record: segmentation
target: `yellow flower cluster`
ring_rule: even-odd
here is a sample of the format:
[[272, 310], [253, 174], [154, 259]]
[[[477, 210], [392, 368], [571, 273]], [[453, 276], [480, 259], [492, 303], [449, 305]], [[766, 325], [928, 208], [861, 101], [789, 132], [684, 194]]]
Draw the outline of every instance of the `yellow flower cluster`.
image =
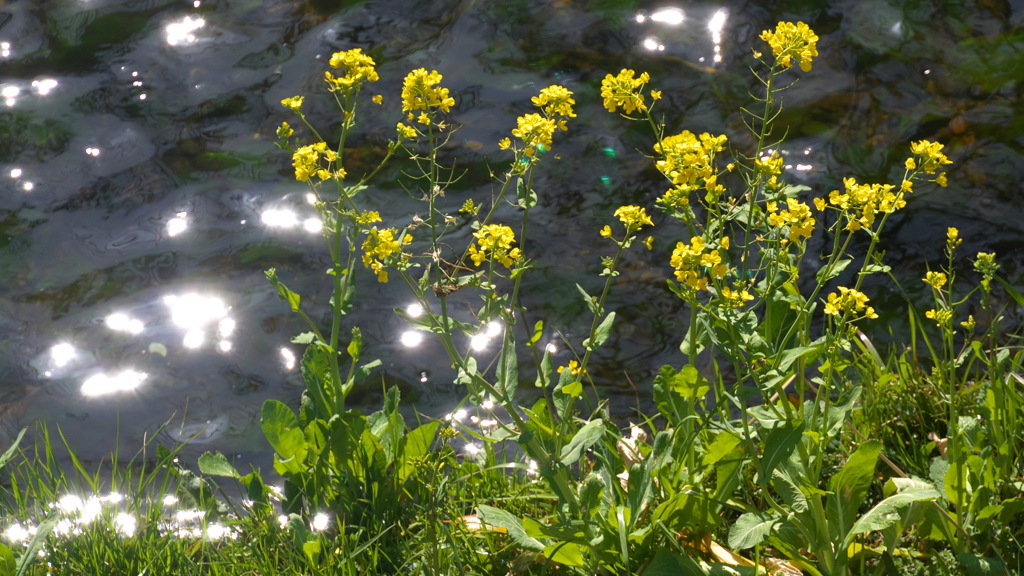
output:
[[942, 327], [948, 324], [952, 318], [952, 311], [945, 309], [932, 309], [925, 312], [925, 317], [934, 320], [939, 327]]
[[418, 134], [416, 129], [403, 123], [399, 122], [397, 125], [397, 129], [398, 135], [400, 140], [408, 139], [412, 139], [416, 138]]
[[[918, 156], [917, 165], [928, 174], [932, 174], [944, 165], [953, 163], [942, 152], [943, 147], [940, 143], [924, 140], [911, 143], [911, 149], [912, 153]], [[908, 159], [908, 164], [914, 159]]]
[[769, 214], [769, 222], [773, 227], [782, 228], [789, 227], [789, 241], [798, 242], [801, 237], [809, 238], [813, 231], [816, 221], [812, 216], [808, 205], [793, 198], [786, 198], [787, 208], [778, 212], [777, 202], [769, 202], [767, 206]]
[[435, 87], [443, 78], [441, 74], [436, 71], [427, 72], [423, 67], [412, 71], [405, 77], [401, 94], [403, 112], [411, 112], [417, 110], [429, 111], [436, 108], [446, 112], [450, 112], [450, 107], [455, 105], [454, 99], [449, 96], [448, 88]]
[[557, 369], [557, 373], [561, 374], [564, 370], [569, 370], [572, 376], [576, 376], [580, 374], [581, 370], [578, 361], [574, 360], [570, 360], [567, 366], [559, 366]]
[[277, 137], [281, 140], [286, 140], [294, 134], [294, 130], [291, 128], [287, 122], [283, 122], [281, 126], [277, 129], [276, 133]]
[[625, 114], [629, 114], [636, 110], [644, 111], [648, 108], [644, 103], [644, 96], [641, 92], [643, 85], [649, 82], [650, 77], [648, 73], [644, 72], [638, 78], [634, 78], [635, 71], [628, 69], [624, 69], [616, 76], [608, 75], [602, 80], [601, 95], [604, 100], [604, 106], [610, 112], [615, 112], [619, 106], [623, 106]]
[[308, 181], [315, 175], [322, 180], [326, 180], [336, 176], [344, 178], [346, 174], [345, 169], [339, 169], [333, 173], [329, 170], [320, 167], [320, 157], [324, 158], [329, 163], [337, 161], [337, 155], [333, 150], [327, 149], [326, 142], [320, 142], [313, 144], [299, 147], [293, 154], [293, 164], [297, 181]]
[[860, 291], [840, 286], [838, 288], [839, 294], [833, 292], [828, 295], [824, 310], [824, 314], [838, 316], [849, 314], [857, 315], [863, 311], [862, 317], [874, 319], [878, 317], [873, 308], [867, 305], [868, 297]]
[[331, 57], [329, 63], [332, 68], [344, 68], [345, 74], [341, 77], [334, 77], [329, 70], [325, 72], [325, 77], [331, 91], [338, 91], [347, 94], [359, 87], [367, 81], [375, 82], [380, 79], [375, 69], [375, 62], [370, 56], [363, 54], [359, 47], [348, 51], [334, 53]]
[[554, 119], [546, 118], [539, 114], [527, 114], [518, 118], [518, 128], [512, 130], [512, 134], [523, 140], [523, 152], [528, 156], [533, 156], [536, 152], [537, 146], [550, 146], [552, 142], [552, 137], [557, 124]]
[[[891, 213], [905, 206], [904, 193], [901, 189], [894, 193], [896, 186], [885, 184], [858, 184], [854, 178], [844, 178], [845, 193], [841, 193], [837, 190], [832, 191], [829, 196], [829, 203], [847, 212], [848, 223], [845, 228], [850, 231], [856, 231], [864, 227], [871, 228], [877, 214]], [[825, 201], [817, 197], [814, 201], [819, 210], [825, 210]]]
[[358, 224], [365, 226], [378, 222], [382, 221], [380, 216], [377, 211], [369, 211], [369, 210], [361, 213], [357, 216], [356, 220]]
[[377, 276], [379, 282], [388, 282], [388, 272], [384, 269], [388, 260], [402, 253], [402, 246], [411, 243], [411, 236], [406, 235], [401, 243], [395, 239], [396, 230], [390, 228], [379, 230], [374, 226], [368, 231], [367, 236], [362, 246], [363, 252], [362, 260], [364, 267], [371, 268]]
[[795, 58], [804, 72], [811, 71], [811, 60], [818, 55], [816, 43], [819, 39], [805, 23], [801, 22], [794, 24], [790, 22], [779, 22], [775, 31], [764, 30], [759, 37], [769, 44], [778, 64], [785, 69], [792, 66], [791, 60]]
[[630, 205], [617, 208], [613, 215], [619, 218], [621, 222], [625, 225], [627, 233], [628, 234], [638, 231], [644, 226], [653, 226], [653, 223], [643, 207]]
[[723, 287], [720, 292], [723, 305], [729, 308], [739, 308], [743, 306], [745, 302], [753, 300], [755, 298], [746, 290], [733, 290], [728, 287]]
[[292, 110], [292, 111], [299, 112], [303, 104], [304, 97], [300, 96], [295, 96], [293, 97], [284, 99], [281, 101], [281, 105]]
[[933, 288], [937, 290], [943, 287], [947, 281], [947, 277], [943, 272], [928, 271], [922, 280]]
[[[560, 116], [568, 118], [572, 118], [576, 117], [573, 108], [575, 101], [572, 97], [573, 93], [564, 87], [559, 85], [552, 85], [541, 90], [539, 96], [531, 98], [532, 103], [542, 109], [545, 115], [549, 117]], [[558, 128], [562, 130], [567, 130], [566, 124], [564, 119], [558, 121]]]
[[953, 227], [949, 227], [947, 230], [947, 248], [952, 251], [956, 249], [962, 242], [962, 239], [959, 238], [959, 232], [957, 228]]
[[690, 245], [679, 241], [673, 251], [670, 262], [675, 271], [676, 279], [696, 290], [703, 290], [707, 288], [708, 277], [703, 275], [704, 271], [710, 267], [710, 275], [715, 278], [724, 278], [728, 271], [728, 266], [723, 261], [728, 244], [728, 239], [724, 237], [722, 242], [723, 250], [710, 250], [701, 236], [694, 236]]
[[708, 190], [709, 194], [716, 195], [724, 191], [724, 187], [717, 183], [717, 178], [713, 164], [715, 153], [722, 150], [727, 140], [725, 135], [712, 136], [708, 133], [703, 133], [698, 137], [685, 129], [682, 133], [665, 138], [654, 146], [655, 151], [664, 157], [656, 162], [656, 168], [672, 182], [673, 188], [667, 191], [657, 202], [671, 208], [679, 209], [689, 203], [689, 193], [703, 186]]
[[468, 254], [476, 266], [480, 266], [484, 261], [490, 258], [498, 261], [503, 265], [509, 268], [521, 257], [520, 249], [510, 247], [515, 241], [514, 232], [510, 227], [503, 225], [483, 225], [481, 229], [473, 233], [476, 242], [469, 245]]

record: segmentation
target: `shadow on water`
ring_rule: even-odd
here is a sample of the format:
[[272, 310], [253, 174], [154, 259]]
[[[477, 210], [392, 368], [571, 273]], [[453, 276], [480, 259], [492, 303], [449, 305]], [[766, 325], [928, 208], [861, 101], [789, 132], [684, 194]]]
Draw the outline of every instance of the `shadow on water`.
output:
[[[338, 125], [321, 77], [331, 52], [360, 46], [378, 61], [384, 105], [363, 119], [346, 167], [352, 173], [375, 163], [400, 116], [398, 93], [405, 73], [416, 67], [437, 68], [458, 102], [451, 119], [463, 127], [444, 156], [468, 172], [445, 198], [454, 212], [469, 197], [486, 202], [493, 190], [488, 174], [505, 160], [497, 146], [540, 87], [559, 82], [576, 92], [578, 117], [568, 133], [559, 136], [537, 187], [541, 204], [531, 217], [534, 235], [522, 248], [538, 265], [524, 289], [531, 322], [541, 320], [578, 345], [585, 308], [574, 285], [596, 286], [604, 249], [594, 242], [597, 233], [619, 204], [651, 205], [665, 187], [644, 154], [652, 150], [649, 134], [601, 107], [599, 80], [625, 66], [648, 71], [664, 96], [668, 131], [725, 132], [739, 154], [753, 147], [740, 113], [756, 85], [747, 70], [758, 34], [781, 18], [806, 21], [821, 37], [819, 61], [786, 96], [788, 180], [827, 194], [847, 175], [871, 182], [898, 179], [909, 141], [927, 138], [946, 143], [953, 161], [949, 188], [917, 192], [886, 232], [887, 257], [916, 298], [926, 264], [938, 265], [946, 226], [958, 226], [965, 241], [961, 254], [995, 250], [1010, 281], [1018, 280], [1022, 226], [1021, 81], [1024, 77], [1024, 5], [1001, 2], [868, 2], [686, 3], [666, 12], [662, 3], [601, 0], [419, 1], [45, 1], [31, 0], [0, 5], [0, 334], [0, 398], [8, 431], [40, 420], [63, 426], [86, 461], [107, 456], [117, 432], [126, 454], [171, 418], [161, 442], [196, 436], [195, 451], [217, 448], [269, 468], [257, 421], [258, 407], [269, 397], [297, 403], [302, 385], [294, 360], [302, 351], [288, 340], [303, 327], [276, 298], [261, 271], [274, 266], [310, 309], [325, 313], [330, 296], [323, 273], [327, 262], [303, 187], [291, 177], [290, 158], [272, 146], [275, 128], [288, 117], [279, 100], [306, 93], [310, 123], [330, 130]], [[682, 231], [656, 218], [654, 251], [631, 251], [610, 297], [620, 319], [592, 371], [601, 393], [623, 417], [650, 406], [650, 382], [661, 364], [681, 362], [678, 346], [687, 312], [665, 287], [668, 256]], [[393, 307], [406, 305], [402, 287], [361, 278], [359, 305], [347, 319], [364, 328], [365, 356], [384, 360], [381, 378], [430, 417], [442, 416], [462, 399], [435, 344], [404, 347]], [[397, 169], [365, 198], [390, 223], [405, 223], [419, 208], [396, 183]], [[888, 316], [865, 328], [880, 335], [904, 316], [902, 298], [890, 287], [875, 283], [868, 288]], [[380, 400], [378, 383], [356, 393], [354, 401], [372, 409]], [[81, 392], [89, 382], [124, 388], [115, 394], [87, 397]], [[551, 329], [542, 341], [556, 343], [558, 364], [572, 357]]]

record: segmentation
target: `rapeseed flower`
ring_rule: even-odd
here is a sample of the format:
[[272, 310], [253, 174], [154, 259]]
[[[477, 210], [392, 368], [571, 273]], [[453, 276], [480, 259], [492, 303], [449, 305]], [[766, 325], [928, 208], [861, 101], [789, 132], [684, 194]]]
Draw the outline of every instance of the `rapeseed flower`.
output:
[[550, 146], [552, 142], [552, 138], [556, 125], [556, 121], [538, 114], [527, 114], [518, 118], [518, 127], [512, 130], [512, 134], [523, 140], [523, 150], [526, 156], [533, 156], [536, 152], [537, 146]]
[[943, 287], [947, 281], [947, 277], [943, 272], [928, 271], [922, 281], [929, 285], [933, 288], [937, 290]]
[[843, 316], [850, 314], [872, 319], [879, 318], [872, 307], [867, 306], [868, 298], [862, 292], [852, 289], [840, 286], [838, 294], [834, 292], [829, 294], [824, 309], [824, 313], [828, 315]]
[[[560, 116], [568, 118], [572, 118], [576, 117], [573, 108], [575, 101], [572, 97], [573, 93], [564, 87], [559, 85], [551, 85], [541, 90], [539, 96], [531, 98], [532, 103], [543, 110], [545, 115], [549, 117]], [[558, 120], [558, 128], [562, 130], [568, 129], [564, 120]]]
[[621, 222], [625, 225], [627, 233], [628, 234], [638, 231], [644, 226], [653, 226], [653, 223], [643, 207], [629, 205], [618, 208], [613, 215], [619, 218]]
[[934, 320], [939, 327], [942, 327], [948, 324], [952, 318], [952, 311], [945, 309], [932, 309], [925, 312], [925, 317]]
[[302, 106], [305, 97], [299, 96], [294, 96], [294, 97], [283, 99], [281, 102], [282, 105], [296, 112], [299, 112]]
[[858, 184], [854, 178], [844, 178], [845, 192], [841, 193], [836, 190], [832, 191], [829, 196], [829, 203], [846, 212], [848, 222], [845, 230], [856, 231], [864, 227], [869, 228], [873, 225], [876, 215], [892, 213], [906, 205], [903, 190], [895, 192], [896, 186], [885, 184]]
[[924, 170], [928, 174], [932, 174], [944, 165], [953, 163], [942, 152], [943, 146], [939, 143], [926, 140], [911, 143], [911, 149], [912, 153], [918, 156], [920, 169]]
[[723, 149], [728, 137], [724, 135], [714, 136], [708, 133], [702, 133], [699, 137], [685, 130], [679, 134], [667, 137], [655, 145], [654, 150], [663, 157], [656, 162], [656, 168], [674, 185], [657, 202], [671, 208], [679, 209], [689, 203], [689, 193], [703, 186], [713, 195], [724, 191], [724, 187], [718, 184], [713, 163], [715, 154]]
[[287, 122], [283, 122], [281, 126], [277, 129], [276, 134], [279, 139], [284, 140], [290, 137], [294, 134], [294, 130], [291, 128]]
[[[340, 91], [344, 93], [349, 93], [354, 89], [359, 87], [367, 81], [375, 82], [380, 79], [375, 69], [375, 62], [370, 56], [363, 54], [359, 47], [348, 51], [333, 53], [329, 61], [330, 66], [336, 69], [343, 68], [346, 73], [341, 77], [334, 77], [329, 71], [325, 72], [326, 81], [330, 84], [330, 91]], [[376, 102], [379, 96], [374, 98]]]
[[397, 130], [400, 140], [409, 139], [413, 139], [417, 137], [418, 133], [415, 128], [408, 126], [403, 123], [399, 122], [397, 125]]
[[379, 230], [374, 226], [367, 233], [367, 237], [362, 246], [363, 252], [362, 260], [364, 267], [372, 269], [380, 282], [384, 283], [388, 282], [388, 274], [384, 267], [397, 256], [402, 256], [402, 246], [411, 243], [411, 236], [405, 235], [401, 242], [395, 239], [396, 230], [390, 228]]
[[648, 108], [644, 103], [644, 96], [641, 92], [642, 86], [651, 80], [649, 74], [645, 72], [635, 79], [635, 70], [623, 69], [616, 77], [609, 74], [602, 80], [601, 95], [604, 100], [604, 105], [609, 112], [615, 112], [619, 106], [623, 106], [625, 114], [629, 114], [636, 110], [644, 111]]
[[468, 254], [476, 266], [480, 266], [484, 261], [490, 259], [498, 261], [508, 269], [522, 256], [519, 248], [510, 247], [515, 241], [514, 232], [510, 227], [503, 225], [485, 225], [472, 234], [476, 240], [468, 247]]
[[567, 366], [559, 366], [557, 369], [557, 373], [561, 374], [563, 371], [568, 370], [572, 376], [578, 376], [581, 371], [578, 361], [574, 360], [570, 360]]
[[962, 239], [959, 238], [959, 232], [957, 228], [953, 227], [947, 227], [947, 249], [951, 251], [956, 249], [962, 242]]
[[720, 292], [723, 305], [729, 308], [739, 308], [743, 306], [745, 302], [753, 300], [755, 298], [746, 290], [733, 290], [728, 287], [723, 287]]
[[[319, 164], [320, 155], [326, 152], [327, 145], [324, 141], [313, 144], [299, 147], [293, 154], [293, 164], [295, 171], [295, 178], [299, 181], [309, 181], [311, 177], [318, 174], [321, 170]], [[320, 175], [321, 180], [327, 179]]]
[[444, 112], [450, 112], [450, 107], [455, 105], [454, 99], [449, 96], [449, 89], [435, 86], [440, 83], [443, 78], [441, 74], [436, 71], [427, 72], [423, 67], [409, 73], [404, 80], [401, 96], [402, 100], [402, 112], [412, 112], [416, 110], [429, 111], [433, 109], [438, 109]]
[[789, 241], [798, 242], [801, 237], [810, 238], [816, 221], [812, 216], [808, 205], [793, 198], [786, 198], [787, 208], [779, 211], [776, 202], [769, 202], [767, 206], [769, 213], [769, 223], [779, 229], [789, 226]]
[[779, 22], [775, 31], [764, 30], [759, 37], [769, 44], [778, 64], [784, 68], [788, 68], [792, 66], [791, 60], [795, 58], [804, 72], [811, 71], [811, 60], [818, 55], [816, 43], [819, 39], [805, 23], [801, 22], [794, 24], [790, 22]]
[[693, 236], [690, 246], [682, 242], [677, 243], [670, 260], [670, 264], [675, 270], [676, 279], [695, 290], [703, 290], [707, 288], [708, 277], [704, 275], [704, 271], [710, 271], [711, 276], [717, 278], [724, 278], [728, 271], [728, 267], [723, 261], [725, 256], [723, 247], [722, 251], [709, 249], [701, 236]]

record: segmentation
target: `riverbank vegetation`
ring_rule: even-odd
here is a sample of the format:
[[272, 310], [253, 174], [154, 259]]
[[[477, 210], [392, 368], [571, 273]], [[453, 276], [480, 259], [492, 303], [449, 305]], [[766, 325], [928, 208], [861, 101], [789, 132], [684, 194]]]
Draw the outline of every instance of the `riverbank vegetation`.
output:
[[[786, 126], [777, 125], [784, 98], [817, 58], [817, 37], [805, 24], [781, 22], [750, 55], [759, 89], [744, 112], [748, 134], [699, 134], [662, 124], [658, 111], [667, 101], [647, 73], [625, 69], [602, 80], [599, 97], [606, 110], [649, 131], [651, 161], [666, 183], [649, 206], [621, 205], [594, 234], [596, 278], [576, 287], [584, 314], [573, 327], [548, 325], [522, 304], [535, 263], [530, 217], [543, 209], [542, 175], [558, 149], [558, 132], [573, 129], [577, 94], [558, 84], [542, 88], [499, 147], [503, 155], [491, 196], [452, 204], [444, 192], [462, 175], [445, 148], [459, 128], [451, 116], [456, 103], [438, 71], [413, 70], [400, 93], [402, 116], [376, 167], [357, 172], [344, 155], [361, 117], [391, 95], [375, 94], [376, 63], [359, 49], [333, 54], [324, 82], [341, 112], [331, 132], [306, 122], [302, 94], [282, 101], [299, 119], [279, 126], [279, 146], [292, 155], [295, 180], [308, 184], [332, 262], [324, 277], [334, 288], [326, 324], [272, 268], [265, 273], [282, 301], [309, 324], [293, 341], [307, 347], [301, 363], [306, 389], [298, 406], [268, 400], [260, 419], [282, 486], [269, 485], [270, 471], [237, 470], [218, 452], [184, 463], [174, 450], [152, 444], [114, 472], [58, 468], [50, 435], [7, 452], [3, 495], [8, 545], [0, 549], [0, 573], [375, 574], [1013, 574], [1024, 566], [1023, 348], [1000, 328], [1007, 306], [1024, 306], [1024, 298], [1001, 276], [995, 253], [961, 254], [958, 229], [934, 239], [946, 255], [921, 278], [902, 279], [885, 262], [886, 225], [920, 190], [948, 184], [943, 170], [951, 163], [939, 142], [911, 141], [900, 151], [902, 171], [886, 183], [843, 179], [842, 189], [821, 191], [787, 183]], [[668, 287], [685, 305], [678, 362], [662, 367], [651, 383], [654, 410], [623, 423], [614, 417], [588, 372], [599, 349], [616, 337], [616, 311], [609, 308], [611, 292], [622, 289], [620, 265], [639, 249], [663, 254]], [[387, 389], [381, 409], [368, 415], [345, 402], [356, 387], [379, 386], [378, 360], [364, 358], [360, 327], [345, 323], [363, 281], [400, 283], [417, 304], [395, 310], [417, 334], [439, 342], [467, 399], [463, 408], [442, 418], [407, 417], [397, 388]], [[375, 179], [398, 164], [404, 189], [424, 203], [421, 214], [390, 223], [359, 205]], [[867, 279], [885, 277], [907, 302], [905, 319], [872, 304]], [[881, 315], [906, 326], [906, 339], [864, 333], [862, 324]], [[556, 367], [552, 352], [563, 345], [575, 359]], [[477, 345], [485, 339], [500, 345], [496, 353]], [[552, 334], [583, 334], [554, 343]]]

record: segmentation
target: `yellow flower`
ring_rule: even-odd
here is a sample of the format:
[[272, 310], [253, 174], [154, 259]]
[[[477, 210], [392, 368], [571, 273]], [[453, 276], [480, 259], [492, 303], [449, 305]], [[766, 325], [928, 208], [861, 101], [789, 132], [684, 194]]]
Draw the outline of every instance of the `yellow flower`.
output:
[[961, 322], [961, 326], [968, 332], [973, 331], [976, 325], [973, 315], [969, 315], [968, 320]]
[[281, 126], [277, 129], [276, 134], [279, 139], [284, 140], [290, 137], [294, 134], [294, 130], [291, 128], [287, 122], [283, 122]]
[[370, 99], [376, 104], [381, 105], [382, 103], [382, 95], [375, 95]]
[[924, 140], [911, 143], [911, 149], [912, 153], [920, 157], [920, 168], [929, 174], [932, 174], [943, 165], [952, 163], [942, 152], [943, 147], [940, 143]]
[[976, 256], [976, 260], [974, 264], [974, 269], [983, 275], [983, 279], [987, 281], [992, 279], [1000, 266], [995, 261], [996, 253], [983, 253], [979, 252]]
[[[545, 114], [549, 117], [553, 116], [576, 117], [572, 107], [576, 103], [572, 97], [573, 93], [564, 87], [559, 85], [552, 85], [541, 90], [539, 96], [531, 98], [534, 105], [541, 108]], [[560, 125], [559, 128], [565, 129], [564, 125]]]
[[742, 307], [745, 302], [753, 300], [755, 298], [746, 290], [734, 291], [727, 287], [723, 287], [720, 294], [723, 300], [723, 304], [728, 307], [733, 309]]
[[792, 242], [798, 242], [801, 237], [807, 238], [811, 236], [816, 221], [812, 216], [808, 205], [792, 198], [786, 198], [788, 208], [776, 213], [775, 203], [769, 203], [769, 223], [773, 226], [781, 229], [789, 226], [788, 240]]
[[939, 327], [947, 325], [952, 318], [952, 312], [949, 310], [942, 309], [938, 310], [932, 309], [925, 312], [925, 317], [934, 320]]
[[499, 141], [498, 145], [500, 149], [505, 150], [509, 149], [511, 146], [511, 141], [510, 139], [506, 137]]
[[600, 232], [600, 236], [607, 238], [611, 237], [612, 233], [613, 233], [611, 227], [607, 225], [605, 225]]
[[384, 267], [402, 254], [402, 244], [408, 244], [412, 239], [407, 234], [401, 243], [395, 239], [395, 230], [391, 228], [380, 230], [373, 226], [367, 233], [367, 237], [362, 246], [363, 252], [362, 260], [364, 267], [372, 269], [377, 276], [379, 282], [388, 282], [387, 272]]
[[667, 137], [653, 147], [655, 152], [661, 155], [662, 159], [656, 161], [656, 168], [673, 184], [673, 188], [666, 192], [657, 202], [670, 208], [679, 209], [689, 203], [688, 193], [703, 187], [710, 193], [715, 193], [724, 188], [717, 184], [714, 157], [717, 152], [722, 151], [727, 140], [725, 135], [714, 136], [708, 133], [702, 133], [699, 137], [688, 131], [684, 131], [677, 135]]
[[838, 287], [839, 293], [829, 293], [824, 310], [826, 315], [843, 316], [850, 314], [856, 314], [863, 312], [862, 316], [871, 319], [879, 318], [872, 307], [866, 305], [868, 301], [867, 296], [856, 290], [840, 286]]
[[804, 72], [811, 71], [811, 60], [818, 55], [816, 43], [819, 39], [805, 23], [801, 22], [794, 24], [790, 22], [779, 22], [775, 31], [763, 31], [760, 38], [769, 44], [778, 64], [784, 68], [792, 67], [791, 59], [795, 58]]
[[649, 251], [650, 250], [652, 249], [654, 240], [653, 236], [648, 236], [643, 242]]
[[579, 364], [576, 360], [570, 360], [567, 367], [563, 366], [558, 367], [557, 373], [561, 374], [564, 370], [568, 369], [571, 375], [575, 376], [579, 375], [581, 370]]
[[425, 125], [429, 125], [430, 123], [430, 119], [428, 115], [424, 112], [421, 112], [417, 119], [417, 123], [418, 122]]
[[832, 191], [829, 196], [829, 203], [844, 211], [848, 222], [845, 228], [850, 231], [856, 231], [864, 227], [869, 228], [873, 225], [876, 215], [886, 213], [892, 213], [906, 205], [903, 191], [893, 192], [896, 186], [885, 184], [858, 184], [854, 178], [844, 178], [845, 192]]
[[721, 239], [720, 244], [721, 248], [727, 251], [730, 247], [730, 239], [727, 235]]
[[401, 122], [397, 124], [397, 130], [400, 140], [408, 139], [412, 139], [416, 138], [418, 134], [415, 128], [406, 125]]
[[357, 216], [357, 223], [361, 225], [367, 225], [378, 222], [382, 221], [380, 216], [377, 211], [365, 211]]
[[813, 200], [815, 207], [820, 211], [824, 211], [826, 208], [826, 203], [824, 199], [816, 196]]
[[304, 98], [301, 96], [294, 96], [294, 97], [283, 99], [281, 102], [282, 105], [296, 112], [300, 110], [303, 103]]
[[320, 154], [326, 150], [326, 143], [320, 141], [319, 143], [303, 146], [297, 149], [293, 154], [293, 164], [295, 171], [296, 180], [301, 181], [309, 181], [313, 175], [320, 175], [321, 179], [325, 179], [320, 173], [319, 162]]
[[959, 232], [957, 228], [953, 227], [949, 227], [947, 230], [947, 248], [951, 250], [955, 249], [957, 247], [962, 243], [962, 239], [959, 238]]
[[621, 207], [616, 210], [613, 215], [619, 218], [626, 228], [627, 234], [638, 231], [644, 226], [653, 226], [653, 222], [647, 214], [644, 208], [630, 205]]
[[439, 109], [445, 112], [449, 112], [451, 106], [455, 105], [454, 99], [449, 96], [448, 88], [435, 87], [443, 78], [441, 74], [436, 71], [427, 72], [424, 68], [420, 68], [409, 73], [405, 78], [401, 95], [402, 99], [402, 112], [410, 112], [416, 110], [424, 110]]
[[948, 187], [948, 182], [946, 173], [942, 173], [935, 179], [935, 183], [942, 187]]
[[922, 280], [937, 290], [946, 284], [947, 280], [947, 276], [941, 272], [928, 271]]
[[755, 165], [758, 170], [759, 171], [769, 176], [781, 174], [784, 166], [784, 160], [777, 152], [773, 151], [770, 155], [755, 160]]
[[523, 140], [523, 151], [528, 156], [533, 156], [538, 145], [543, 146], [550, 146], [552, 142], [552, 137], [557, 125], [553, 119], [543, 117], [539, 114], [528, 114], [517, 118], [518, 127], [512, 130], [512, 134]]
[[650, 94], [652, 99], [656, 101], [661, 99], [662, 97], [662, 92], [657, 90], [652, 90]]
[[710, 274], [716, 278], [723, 278], [728, 272], [728, 265], [722, 262], [727, 256], [725, 251], [726, 247], [716, 251], [709, 250], [702, 236], [693, 236], [690, 246], [680, 241], [673, 251], [670, 262], [675, 271], [676, 279], [695, 290], [703, 290], [707, 288], [708, 278], [702, 274], [710, 267]]
[[[375, 82], [380, 79], [375, 69], [375, 62], [370, 56], [363, 54], [361, 48], [355, 48], [348, 51], [333, 53], [329, 61], [330, 66], [337, 69], [344, 68], [345, 75], [337, 79], [327, 72], [326, 77], [332, 91], [337, 90], [347, 93], [360, 86], [367, 81]], [[375, 98], [375, 102], [380, 103]]]
[[908, 158], [905, 162], [905, 167], [908, 171], [916, 169], [916, 164], [915, 160], [911, 157], [912, 158]]
[[650, 78], [648, 73], [644, 72], [638, 78], [634, 78], [635, 71], [627, 69], [622, 69], [618, 76], [607, 75], [602, 81], [601, 95], [604, 100], [604, 105], [609, 112], [615, 112], [619, 106], [623, 106], [625, 114], [629, 114], [636, 110], [644, 111], [648, 108], [644, 103], [644, 96], [640, 91]]
[[498, 261], [509, 269], [521, 256], [519, 248], [510, 248], [515, 241], [514, 232], [510, 227], [503, 225], [483, 225], [481, 229], [473, 233], [476, 242], [469, 245], [468, 254], [476, 266], [480, 266], [484, 261], [490, 259]]

